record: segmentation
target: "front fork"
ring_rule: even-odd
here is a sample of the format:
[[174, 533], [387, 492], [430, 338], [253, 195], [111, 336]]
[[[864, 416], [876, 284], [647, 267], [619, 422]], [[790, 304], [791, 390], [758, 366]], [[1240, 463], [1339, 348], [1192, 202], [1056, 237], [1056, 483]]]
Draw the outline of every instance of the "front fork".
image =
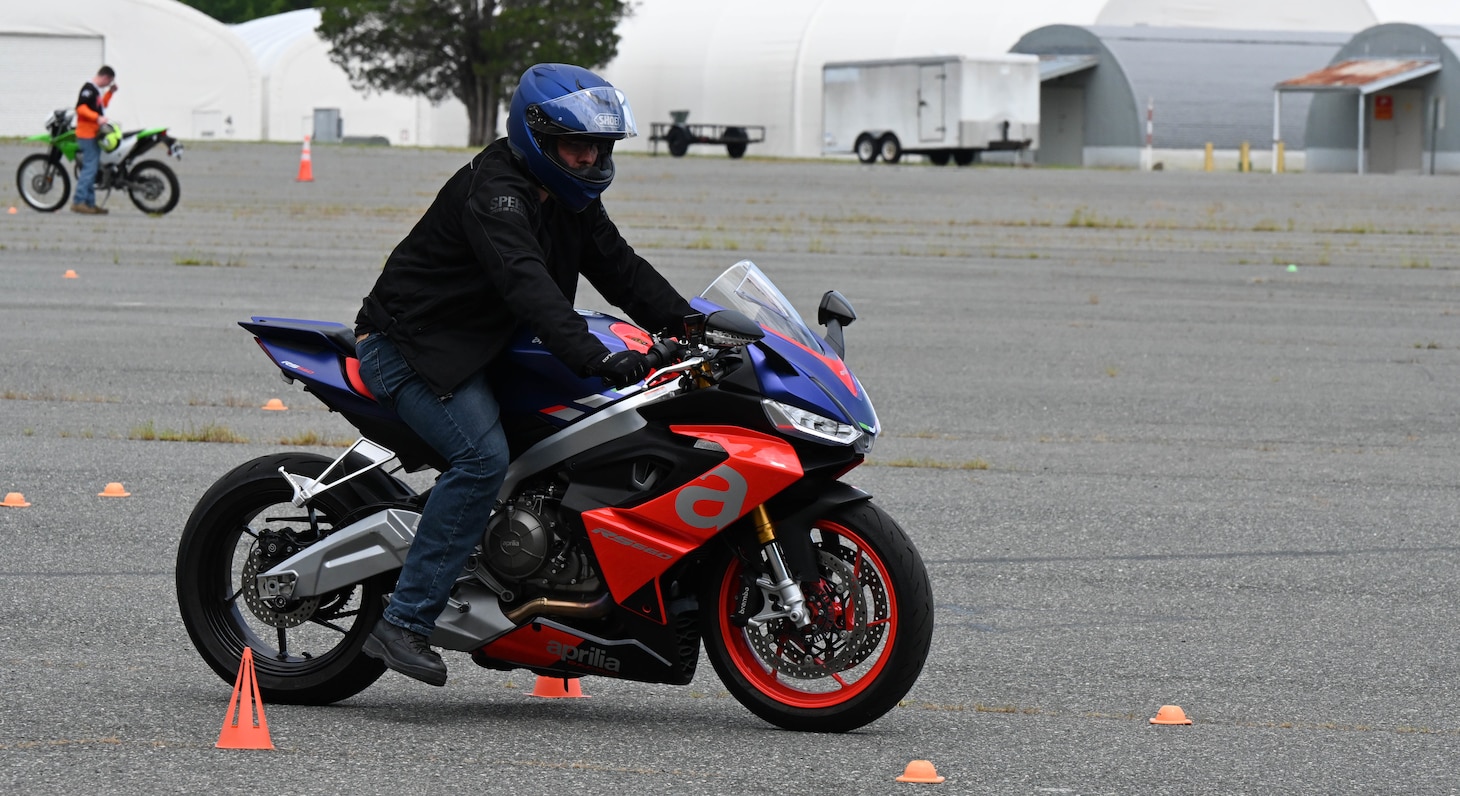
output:
[[810, 624], [811, 620], [803, 591], [791, 574], [781, 545], [776, 538], [774, 526], [765, 507], [762, 503], [752, 511], [751, 518], [758, 540], [766, 557], [770, 570], [770, 575], [761, 575], [755, 582], [766, 597], [764, 609], [746, 620], [746, 624], [757, 627], [778, 619], [788, 619], [803, 628]]

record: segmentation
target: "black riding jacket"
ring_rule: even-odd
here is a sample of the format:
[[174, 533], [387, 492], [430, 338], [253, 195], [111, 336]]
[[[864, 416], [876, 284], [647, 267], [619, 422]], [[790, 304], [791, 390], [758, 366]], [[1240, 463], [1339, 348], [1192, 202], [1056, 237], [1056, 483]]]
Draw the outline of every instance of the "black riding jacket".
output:
[[502, 138], [491, 144], [448, 180], [420, 221], [392, 252], [356, 319], [356, 333], [383, 332], [395, 343], [413, 369], [441, 396], [502, 354], [518, 328], [526, 325], [565, 365], [586, 376], [585, 367], [609, 353], [573, 308], [579, 275], [585, 276], [604, 297], [627, 312], [638, 324], [652, 331], [673, 327], [691, 310], [686, 300], [625, 242], [598, 199], [576, 214], [551, 197], [540, 201], [538, 184]]

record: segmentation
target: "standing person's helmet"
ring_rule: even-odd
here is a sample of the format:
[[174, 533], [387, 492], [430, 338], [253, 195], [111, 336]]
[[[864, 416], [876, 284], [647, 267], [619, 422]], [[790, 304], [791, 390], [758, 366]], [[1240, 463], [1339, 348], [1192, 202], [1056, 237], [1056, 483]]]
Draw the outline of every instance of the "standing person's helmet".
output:
[[[614, 142], [637, 134], [631, 110], [624, 94], [586, 68], [563, 64], [539, 64], [526, 69], [513, 96], [507, 123], [509, 143], [513, 152], [525, 162], [531, 172], [546, 189], [575, 212], [583, 210], [611, 184], [615, 174], [611, 155]], [[583, 169], [572, 169], [559, 158], [557, 140], [560, 136], [587, 139], [599, 145], [596, 163]]]
[[98, 131], [98, 137], [101, 148], [104, 152], [111, 152], [117, 149], [122, 139], [122, 131], [110, 123], [101, 126]]

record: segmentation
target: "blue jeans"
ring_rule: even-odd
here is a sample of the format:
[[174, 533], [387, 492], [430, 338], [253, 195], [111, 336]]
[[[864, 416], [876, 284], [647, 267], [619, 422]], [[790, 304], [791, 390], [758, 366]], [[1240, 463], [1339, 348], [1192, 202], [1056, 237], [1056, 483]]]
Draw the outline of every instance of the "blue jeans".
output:
[[77, 138], [78, 152], [82, 160], [82, 165], [73, 200], [76, 204], [95, 205], [95, 184], [99, 170], [101, 153], [100, 146], [96, 138]]
[[449, 462], [449, 468], [438, 478], [424, 508], [398, 582], [384, 616], [390, 623], [428, 637], [446, 606], [452, 588], [486, 528], [509, 463], [508, 445], [500, 420], [500, 410], [484, 372], [477, 373], [442, 399], [408, 365], [395, 345], [381, 333], [374, 333], [357, 345], [361, 377], [379, 402], [390, 408]]

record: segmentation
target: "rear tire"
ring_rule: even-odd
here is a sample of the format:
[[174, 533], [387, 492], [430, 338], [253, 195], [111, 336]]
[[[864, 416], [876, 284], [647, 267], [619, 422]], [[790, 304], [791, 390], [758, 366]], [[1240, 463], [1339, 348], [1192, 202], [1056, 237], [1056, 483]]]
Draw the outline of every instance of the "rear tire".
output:
[[737, 627], [730, 621], [740, 587], [743, 562], [730, 552], [713, 570], [701, 598], [702, 634], [709, 659], [730, 693], [747, 708], [766, 721], [791, 731], [844, 732], [866, 725], [895, 707], [916, 681], [930, 649], [933, 626], [933, 601], [929, 580], [917, 549], [896, 522], [871, 501], [837, 508], [813, 524], [812, 535], [822, 577], [820, 594], [806, 593], [814, 622], [802, 630], [786, 619], [773, 620], [759, 628]]
[[175, 208], [179, 200], [179, 185], [176, 175], [166, 164], [153, 160], [138, 162], [128, 176], [128, 193], [133, 204], [145, 213], [156, 215], [166, 214]]
[[682, 157], [687, 153], [691, 142], [691, 136], [685, 129], [678, 127], [672, 127], [666, 136], [669, 151], [672, 156], [677, 158]]
[[728, 156], [732, 159], [739, 159], [746, 153], [748, 145], [748, 135], [743, 127], [727, 127], [724, 133], [724, 137], [727, 141], [726, 146]]
[[946, 166], [949, 162], [951, 158], [951, 153], [945, 150], [930, 152], [927, 156], [932, 164], [938, 166]]
[[48, 154], [34, 154], [23, 159], [17, 170], [16, 179], [17, 188], [23, 201], [32, 208], [42, 212], [54, 212], [65, 205], [71, 194], [71, 180], [64, 167], [59, 163], [52, 164]]
[[956, 165], [961, 167], [970, 165], [976, 161], [977, 157], [977, 150], [958, 150], [953, 153], [953, 158]]
[[[332, 460], [314, 454], [293, 452], [264, 456], [239, 466], [215, 483], [197, 504], [184, 528], [176, 565], [176, 589], [181, 616], [194, 646], [219, 677], [230, 684], [235, 680], [245, 645], [253, 649], [260, 694], [265, 702], [324, 706], [363, 691], [384, 673], [384, 664], [363, 654], [361, 648], [384, 609], [384, 598], [393, 588], [393, 577], [382, 576], [327, 596], [289, 603], [265, 619], [254, 606], [260, 603], [247, 574], [259, 568], [249, 562], [258, 532], [265, 529], [308, 528], [307, 510], [291, 506], [292, 489], [278, 471], [280, 467], [311, 478], [321, 474]], [[346, 484], [321, 494], [313, 503], [322, 530], [333, 531], [351, 513], [373, 502], [369, 494]], [[282, 629], [269, 622], [297, 623]]]
[[900, 161], [903, 151], [899, 140], [895, 134], [891, 133], [886, 133], [879, 140], [877, 146], [880, 157], [887, 163], [891, 164], [895, 164]]

